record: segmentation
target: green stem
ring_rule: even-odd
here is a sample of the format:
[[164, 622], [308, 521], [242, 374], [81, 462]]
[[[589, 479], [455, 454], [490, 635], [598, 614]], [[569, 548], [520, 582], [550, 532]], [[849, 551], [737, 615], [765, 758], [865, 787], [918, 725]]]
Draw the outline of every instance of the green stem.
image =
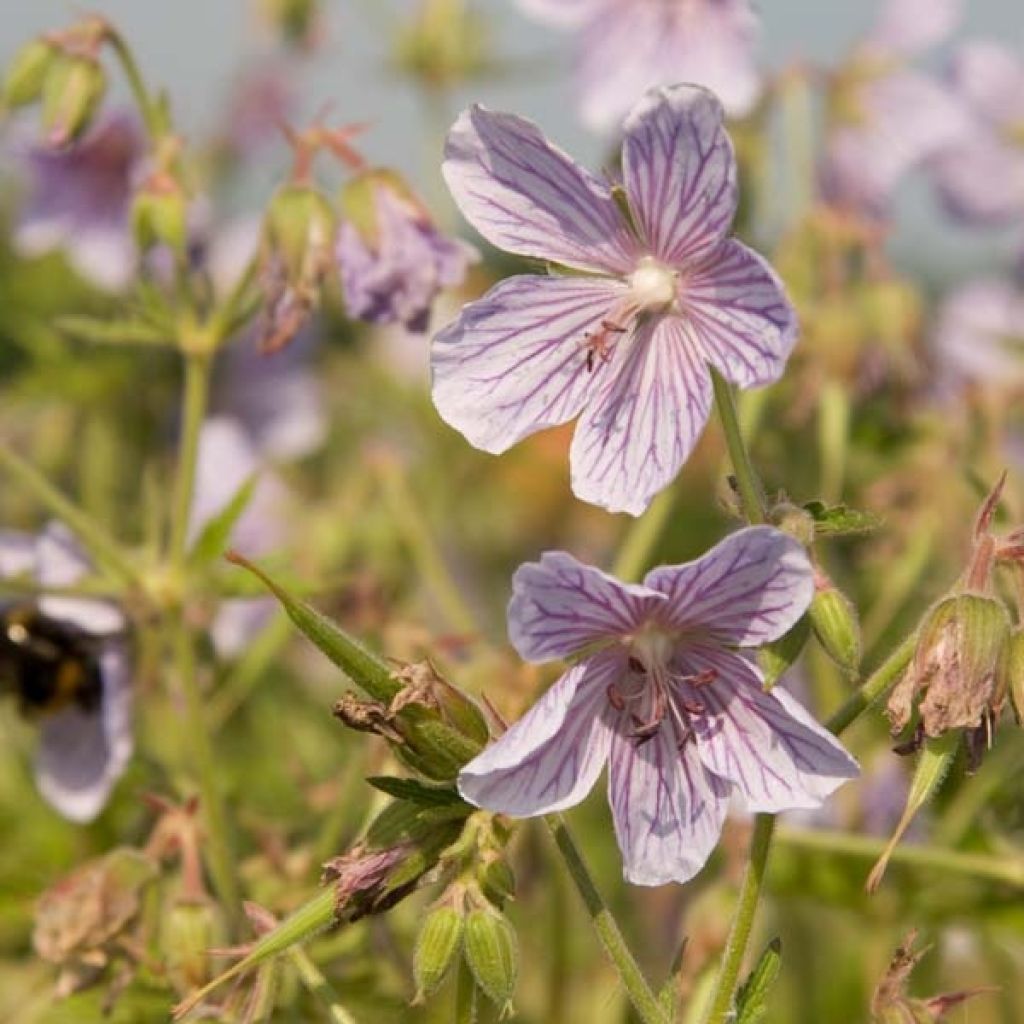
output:
[[174, 628], [175, 659], [184, 702], [185, 724], [193, 766], [198, 776], [201, 804], [207, 829], [207, 840], [204, 849], [214, 885], [228, 915], [237, 918], [241, 910], [241, 898], [237, 881], [224, 801], [220, 788], [212, 746], [204, 714], [204, 699], [199, 686], [192, 639], [185, 621], [179, 621]]
[[113, 26], [107, 23], [106, 38], [112, 47], [124, 73], [136, 104], [142, 116], [151, 140], [156, 140], [164, 134], [166, 127], [158, 105], [152, 98], [146, 86], [139, 67], [124, 38]]
[[33, 466], [4, 445], [0, 445], [0, 466], [73, 532], [94, 561], [113, 575], [132, 586], [139, 580], [136, 571], [117, 543], [102, 526], [58, 490]]
[[194, 491], [196, 467], [201, 430], [208, 402], [211, 362], [209, 355], [204, 352], [185, 352], [185, 387], [182, 411], [182, 431], [171, 528], [170, 563], [178, 572], [183, 568], [186, 556], [186, 549]]
[[612, 914], [600, 894], [577, 846], [560, 815], [549, 815], [545, 819], [577, 890], [582, 898], [598, 936], [607, 953], [617, 970], [621, 981], [641, 1021], [645, 1024], [666, 1024], [666, 1019], [657, 999], [634, 958]]
[[877, 700], [885, 694], [897, 680], [912, 659], [916, 645], [916, 634], [910, 634], [888, 657], [828, 720], [827, 726], [834, 734], [839, 735], [855, 720]]
[[675, 502], [676, 491], [670, 487], [661, 491], [641, 517], [633, 521], [625, 534], [612, 568], [612, 574], [624, 581], [634, 581], [640, 577], [649, 563], [651, 554], [663, 531]]
[[712, 378], [715, 400], [744, 514], [751, 523], [765, 523], [767, 519], [764, 496], [761, 484], [754, 470], [740, 430], [732, 387], [715, 368], [709, 367]]
[[[983, 854], [967, 853], [931, 845], [903, 844], [892, 851], [891, 862], [984, 879], [1024, 888], [1024, 857], [1015, 860]], [[831, 830], [806, 829], [783, 827], [778, 830], [777, 841], [785, 846], [848, 856], [875, 862], [887, 846], [885, 840]]]
[[304, 948], [297, 946], [290, 950], [289, 955], [301, 980], [307, 989], [318, 1001], [327, 1013], [333, 1024], [356, 1024], [355, 1018], [341, 1005], [340, 998], [328, 980], [318, 968]]

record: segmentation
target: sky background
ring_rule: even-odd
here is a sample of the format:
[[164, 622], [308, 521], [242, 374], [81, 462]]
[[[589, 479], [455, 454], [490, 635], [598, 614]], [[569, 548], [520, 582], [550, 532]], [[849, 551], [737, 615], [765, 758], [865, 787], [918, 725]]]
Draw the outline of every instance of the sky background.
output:
[[[414, 9], [414, 0], [328, 0], [324, 43], [303, 68], [300, 80], [305, 112], [311, 113], [332, 100], [332, 116], [341, 121], [371, 121], [374, 129], [364, 137], [362, 149], [373, 162], [397, 165], [427, 187], [425, 169], [438, 166], [441, 126], [426, 123], [424, 106], [408, 83], [388, 74], [389, 21]], [[252, 0], [95, 0], [84, 8], [101, 12], [115, 20], [129, 40], [150, 82], [168, 86], [178, 125], [188, 135], [202, 134], [215, 126], [231, 83], [245, 64], [266, 57], [270, 45]], [[513, 0], [477, 0], [475, 6], [490, 22], [494, 50], [519, 68], [501, 79], [479, 82], [469, 91], [453, 97], [451, 115], [468, 102], [477, 101], [533, 117], [562, 146], [591, 165], [601, 164], [602, 144], [581, 126], [575, 115], [570, 73], [571, 34], [535, 23], [520, 12]], [[764, 0], [759, 5], [764, 27], [763, 50], [766, 63], [776, 68], [803, 56], [822, 63], [834, 63], [872, 22], [877, 7], [873, 0]], [[1006, 262], [1015, 239], [953, 230], [943, 223], [927, 190], [912, 183], [900, 198], [894, 248], [898, 258], [917, 260], [920, 270], [940, 276], [966, 263], [992, 265]], [[66, 24], [84, 9], [64, 0], [4, 0], [0, 34], [0, 64], [6, 63], [18, 46], [37, 32]], [[1024, 0], [966, 0], [964, 21], [957, 38], [988, 36], [1024, 47]], [[283, 145], [251, 170], [253, 196], [272, 186], [288, 162]]]

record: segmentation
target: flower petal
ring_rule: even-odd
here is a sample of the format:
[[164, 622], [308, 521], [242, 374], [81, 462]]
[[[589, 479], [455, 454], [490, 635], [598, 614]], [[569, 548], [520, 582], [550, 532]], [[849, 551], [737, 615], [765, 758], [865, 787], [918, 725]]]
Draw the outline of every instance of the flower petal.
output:
[[814, 593], [813, 570], [804, 547], [789, 535], [770, 526], [748, 526], [730, 535], [697, 560], [679, 565], [660, 567], [648, 573], [643, 584], [666, 595], [668, 602], [659, 615], [676, 630], [695, 631], [738, 646], [757, 646], [780, 637], [792, 627], [808, 607]]
[[1024, 148], [1006, 142], [995, 133], [978, 127], [956, 146], [944, 151], [932, 164], [940, 195], [947, 210], [956, 218], [973, 225], [997, 227], [1024, 216]]
[[103, 689], [100, 712], [88, 712], [72, 704], [42, 721], [36, 764], [36, 779], [40, 792], [63, 816], [75, 822], [84, 823], [95, 818], [103, 808], [113, 786], [125, 769], [133, 749], [131, 725], [131, 692], [127, 658], [122, 647], [111, 645], [99, 655]]
[[749, 811], [770, 813], [797, 808], [816, 808], [840, 785], [859, 774], [859, 766], [834, 737], [814, 720], [797, 701], [780, 688], [764, 693], [760, 674], [753, 665], [735, 653], [701, 645], [682, 652], [679, 659], [687, 672], [698, 673], [712, 668], [719, 674], [713, 682], [696, 690], [685, 687], [704, 707], [704, 713], [690, 717], [697, 736], [697, 750], [704, 765], [718, 776], [731, 782], [742, 796]]
[[649, 90], [631, 111], [624, 125], [623, 170], [625, 187], [638, 229], [656, 258], [679, 268], [699, 253], [717, 245], [726, 236], [735, 213], [738, 195], [736, 163], [731, 143], [723, 125], [723, 109], [717, 98], [708, 90], [689, 84]]
[[538, 662], [569, 656], [596, 641], [622, 637], [638, 627], [664, 603], [664, 597], [644, 586], [624, 583], [597, 569], [580, 562], [566, 552], [552, 551], [544, 554], [539, 562], [524, 563], [513, 576], [513, 595], [508, 608], [509, 637], [518, 652], [525, 660]]
[[905, 56], [912, 56], [939, 44], [951, 34], [960, 20], [965, 0], [887, 0], [881, 6], [878, 20], [868, 39], [869, 44], [887, 53]]
[[0, 530], [0, 577], [14, 577], [35, 573], [37, 566], [36, 536], [28, 533], [10, 530]]
[[461, 770], [458, 784], [461, 795], [472, 804], [493, 811], [518, 816], [531, 816], [564, 809], [580, 802], [592, 788], [608, 755], [610, 733], [605, 714], [608, 687], [625, 673], [624, 654], [605, 652], [586, 660], [565, 673], [518, 722]]
[[518, 6], [526, 13], [552, 25], [569, 26], [578, 25], [604, 4], [606, 0], [518, 0]]
[[575, 163], [569, 156], [549, 142], [534, 123], [513, 115], [496, 113], [475, 104], [460, 115], [448, 136], [442, 172], [455, 201], [468, 221], [491, 243], [510, 252], [583, 269], [623, 274], [631, 270], [636, 247], [608, 186]]
[[613, 347], [607, 360], [597, 353], [588, 364], [587, 337], [601, 329], [601, 320], [608, 317], [616, 300], [625, 293], [625, 285], [602, 279], [522, 275], [503, 280], [478, 301], [466, 305], [457, 320], [435, 336], [432, 350], [433, 398], [441, 416], [477, 447], [497, 455], [536, 431], [568, 421], [578, 414], [586, 399], [614, 369], [618, 346]]
[[779, 379], [798, 337], [799, 327], [796, 313], [777, 274], [762, 257], [739, 242], [729, 239], [713, 251], [687, 277], [683, 287], [681, 303], [688, 329], [692, 331], [706, 360], [729, 380], [740, 387], [760, 386]]
[[613, 511], [625, 511], [637, 516], [644, 511], [654, 496], [674, 478], [692, 450], [706, 422], [711, 407], [711, 383], [704, 359], [680, 317], [667, 316], [645, 320], [636, 330], [632, 338], [619, 341], [625, 352], [615, 374], [606, 374], [604, 384], [580, 418], [571, 447], [572, 488], [577, 497]]
[[728, 787], [703, 768], [692, 742], [679, 746], [677, 733], [666, 723], [649, 739], [640, 743], [631, 736], [631, 722], [621, 719], [612, 736], [609, 764], [609, 796], [617, 839], [623, 856], [625, 879], [637, 885], [654, 885], [688, 881], [703, 867], [719, 839], [728, 804]]
[[1010, 48], [994, 41], [978, 40], [963, 44], [954, 55], [951, 68], [954, 85], [981, 116], [996, 126], [1011, 126], [1024, 120], [1024, 60]]

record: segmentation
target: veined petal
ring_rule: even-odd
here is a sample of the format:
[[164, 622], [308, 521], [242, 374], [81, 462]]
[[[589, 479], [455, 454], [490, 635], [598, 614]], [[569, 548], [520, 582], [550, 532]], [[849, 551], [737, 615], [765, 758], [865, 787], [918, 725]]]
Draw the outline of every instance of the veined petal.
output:
[[563, 809], [579, 803], [592, 788], [606, 760], [611, 739], [606, 713], [608, 687], [626, 672], [623, 653], [604, 652], [584, 661], [563, 675], [518, 722], [461, 770], [458, 783], [461, 796], [474, 805], [515, 816], [532, 816]]
[[696, 746], [702, 763], [714, 774], [733, 783], [750, 811], [771, 813], [796, 808], [816, 808], [840, 785], [859, 774], [859, 767], [833, 735], [816, 723], [797, 701], [778, 687], [770, 693], [763, 692], [759, 673], [747, 660], [732, 652], [701, 645], [681, 652], [680, 661], [688, 672], [697, 673], [713, 668], [718, 674], [714, 681], [691, 692], [704, 707], [704, 712], [690, 718], [697, 735]]
[[633, 337], [619, 342], [625, 351], [616, 373], [606, 375], [604, 384], [580, 418], [571, 447], [572, 490], [579, 498], [611, 510], [640, 515], [654, 496], [674, 478], [700, 436], [710, 411], [712, 391], [705, 359], [679, 316], [651, 317], [637, 328]]
[[508, 611], [509, 639], [524, 660], [538, 662], [569, 656], [596, 641], [624, 637], [646, 621], [666, 600], [662, 595], [644, 586], [624, 583], [560, 550], [544, 553], [539, 562], [526, 563], [519, 567], [513, 577], [513, 592]]
[[705, 770], [691, 741], [680, 747], [675, 730], [667, 722], [649, 739], [639, 743], [631, 734], [632, 722], [624, 715], [612, 736], [609, 763], [609, 796], [618, 843], [623, 856], [625, 878], [634, 884], [651, 885], [688, 881], [703, 867], [719, 839], [728, 804], [728, 787]]
[[458, 319], [437, 335], [432, 346], [433, 400], [443, 419], [462, 433], [474, 446], [495, 454], [505, 451], [530, 433], [568, 421], [578, 414], [587, 398], [616, 368], [618, 342], [604, 355], [595, 353], [588, 362], [587, 339], [602, 330], [601, 321], [610, 315], [615, 301], [625, 294], [625, 284], [605, 279], [521, 275], [501, 281], [481, 299], [464, 307]]
[[796, 313], [777, 274], [762, 257], [738, 241], [731, 239], [721, 244], [688, 275], [682, 289], [681, 303], [686, 323], [707, 360], [729, 380], [741, 387], [761, 386], [779, 379], [797, 339], [799, 330]]
[[728, 536], [699, 559], [681, 565], [659, 567], [646, 575], [645, 585], [666, 595], [669, 601], [660, 613], [663, 620], [677, 630], [691, 630], [738, 646], [758, 646], [786, 634], [808, 607], [814, 593], [813, 570], [804, 547], [794, 538], [773, 527], [757, 525], [743, 529]]
[[493, 112], [475, 104], [460, 115], [448, 135], [442, 172], [455, 201], [468, 221], [492, 244], [513, 253], [588, 270], [621, 274], [629, 273], [635, 261], [636, 247], [608, 186], [575, 163], [568, 155], [548, 141], [534, 123], [513, 115]]
[[632, 211], [641, 234], [657, 259], [674, 266], [682, 266], [697, 254], [717, 245], [727, 235], [736, 209], [738, 192], [736, 163], [732, 145], [723, 125], [723, 109], [717, 98], [707, 90], [690, 84], [651, 89], [634, 107], [625, 122], [623, 152], [624, 183]]

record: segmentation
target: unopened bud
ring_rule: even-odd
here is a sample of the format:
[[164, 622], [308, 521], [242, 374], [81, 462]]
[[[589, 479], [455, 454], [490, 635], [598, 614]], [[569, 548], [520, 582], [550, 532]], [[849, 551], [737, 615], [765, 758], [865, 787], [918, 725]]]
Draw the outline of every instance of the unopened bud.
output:
[[1011, 634], [1007, 646], [1005, 665], [1005, 677], [1012, 708], [1018, 725], [1024, 725], [1024, 629], [1018, 628]]
[[472, 909], [466, 918], [464, 936], [464, 953], [467, 964], [478, 986], [499, 1008], [503, 1013], [509, 1011], [518, 973], [518, 946], [515, 931], [503, 915], [492, 909]]
[[823, 587], [817, 589], [809, 609], [809, 617], [816, 637], [825, 651], [843, 670], [852, 675], [858, 671], [862, 655], [862, 645], [860, 627], [856, 611], [851, 601], [827, 579]]
[[7, 70], [3, 86], [3, 103], [9, 108], [16, 108], [36, 101], [41, 95], [46, 77], [55, 60], [59, 57], [60, 51], [45, 39], [35, 39], [26, 44], [16, 53]]
[[810, 631], [810, 621], [808, 616], [804, 614], [788, 632], [778, 639], [762, 646], [757, 655], [758, 663], [764, 676], [766, 687], [770, 688], [795, 662], [805, 647]]
[[172, 907], [162, 915], [160, 925], [160, 943], [168, 979], [177, 992], [184, 995], [205, 984], [211, 978], [211, 961], [208, 950], [224, 943], [225, 935], [224, 924], [216, 908], [208, 904], [189, 904], [181, 903]]
[[453, 962], [462, 942], [464, 919], [463, 914], [452, 906], [438, 906], [428, 914], [418, 935], [413, 958], [413, 975], [416, 988], [415, 1002], [420, 1002], [433, 994], [443, 981]]
[[290, 184], [279, 189], [270, 202], [265, 221], [265, 233], [270, 246], [283, 263], [289, 281], [293, 284], [305, 284], [312, 278], [318, 277], [329, 255], [335, 234], [335, 215], [327, 199], [316, 189], [307, 185]]
[[771, 509], [769, 516], [770, 520], [777, 528], [793, 537], [805, 546], [810, 546], [815, 538], [815, 521], [813, 516], [805, 509], [784, 500]]
[[488, 900], [500, 910], [506, 901], [512, 898], [515, 892], [515, 876], [505, 857], [496, 851], [492, 851], [484, 856], [484, 858], [477, 871], [477, 877], [482, 891]]
[[42, 121], [50, 143], [55, 146], [63, 146], [75, 140], [86, 130], [98, 110], [106, 89], [106, 78], [102, 66], [93, 58], [79, 55], [59, 54], [48, 68], [42, 88]]
[[159, 172], [150, 176], [133, 198], [131, 213], [132, 228], [137, 242], [142, 250], [160, 244], [166, 245], [178, 252], [183, 252], [187, 245], [187, 201], [183, 190], [174, 177], [165, 172]]

